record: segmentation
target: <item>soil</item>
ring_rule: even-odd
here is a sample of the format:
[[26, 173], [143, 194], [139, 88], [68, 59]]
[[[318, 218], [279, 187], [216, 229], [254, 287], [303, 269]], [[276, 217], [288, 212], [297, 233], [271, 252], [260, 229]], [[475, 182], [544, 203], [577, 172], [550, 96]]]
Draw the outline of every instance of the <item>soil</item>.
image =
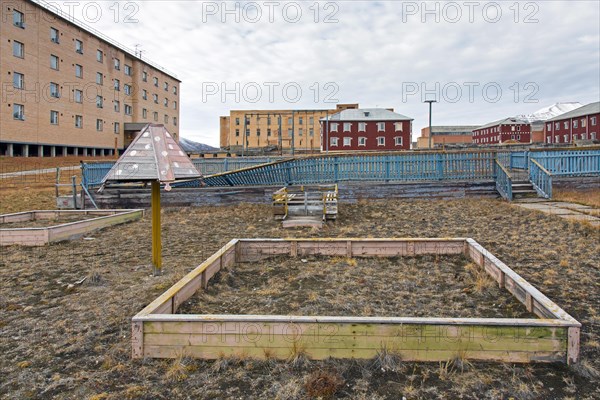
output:
[[40, 228], [56, 226], [57, 225], [83, 221], [90, 219], [97, 218], [97, 215], [60, 215], [59, 217], [47, 219], [36, 219], [29, 221], [12, 222], [0, 223], [0, 229], [30, 228]]
[[[150, 214], [139, 221], [105, 229], [92, 234], [93, 240], [77, 240], [33, 248], [10, 246], [0, 250], [0, 398], [15, 399], [245, 399], [249, 398], [294, 399], [325, 397], [360, 399], [436, 398], [441, 399], [600, 399], [600, 231], [588, 225], [514, 207], [500, 200], [458, 200], [450, 201], [363, 201], [356, 204], [340, 204], [339, 220], [321, 230], [302, 229], [285, 230], [273, 219], [270, 205], [247, 205], [163, 210], [163, 246], [164, 276], [151, 277]], [[372, 360], [281, 361], [226, 358], [214, 361], [182, 359], [172, 360], [132, 360], [130, 342], [131, 317], [231, 239], [240, 237], [472, 237], [582, 323], [581, 362], [572, 368], [562, 364], [533, 364], [527, 365], [468, 362], [455, 360], [444, 363], [410, 363], [382, 355]], [[13, 209], [28, 210], [28, 204], [15, 197]], [[373, 304], [386, 298], [370, 295], [368, 302]], [[299, 309], [310, 303], [297, 300]], [[435, 289], [427, 297], [435, 297]]]
[[177, 311], [182, 314], [246, 314], [328, 316], [430, 317], [536, 318], [526, 311], [525, 307], [507, 292], [503, 290], [479, 267], [463, 256], [421, 256], [417, 257], [377, 258], [328, 258], [322, 257], [303, 259], [279, 257], [255, 263], [242, 263], [215, 275], [206, 291], [200, 291]]

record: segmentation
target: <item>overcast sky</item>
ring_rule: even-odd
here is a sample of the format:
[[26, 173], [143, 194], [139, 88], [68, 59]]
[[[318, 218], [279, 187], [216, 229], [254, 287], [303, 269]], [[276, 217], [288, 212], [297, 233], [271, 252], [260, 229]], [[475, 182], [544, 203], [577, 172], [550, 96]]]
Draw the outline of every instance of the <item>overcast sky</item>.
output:
[[69, 10], [67, 3], [55, 2], [66, 12], [129, 47], [139, 44], [144, 56], [172, 71], [181, 79], [181, 136], [215, 146], [219, 145], [219, 116], [228, 114], [229, 109], [293, 109], [335, 108], [335, 103], [358, 103], [363, 107], [392, 107], [398, 112], [414, 119], [413, 138], [428, 124], [428, 106], [422, 100], [436, 98], [439, 102], [433, 106], [433, 124], [481, 124], [504, 117], [530, 113], [556, 102], [580, 102], [584, 104], [600, 100], [600, 1], [476, 2], [402, 2], [398, 1], [260, 2], [145, 1], [131, 2], [83, 2]]

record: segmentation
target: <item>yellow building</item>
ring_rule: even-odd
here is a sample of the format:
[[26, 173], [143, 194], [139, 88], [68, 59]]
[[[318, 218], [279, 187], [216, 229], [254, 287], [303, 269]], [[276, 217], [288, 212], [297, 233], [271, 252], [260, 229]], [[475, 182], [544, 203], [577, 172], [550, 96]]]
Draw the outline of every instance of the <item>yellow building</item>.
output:
[[[319, 151], [321, 146], [320, 135], [320, 119], [346, 109], [357, 109], [359, 104], [338, 104], [335, 109], [301, 110], [231, 110], [230, 115], [220, 117], [220, 144], [221, 148], [231, 151], [266, 149], [276, 149], [284, 151], [292, 150], [302, 152]], [[244, 133], [247, 141], [244, 144]]]
[[2, 89], [2, 102], [0, 112], [0, 155], [19, 156], [91, 155], [112, 155], [115, 149], [122, 150], [130, 143], [135, 133], [147, 123], [162, 123], [177, 139], [179, 134], [180, 82], [176, 76], [89, 27], [61, 16], [37, 1], [27, 0], [12, 0], [2, 3], [2, 22], [0, 26], [0, 69]]

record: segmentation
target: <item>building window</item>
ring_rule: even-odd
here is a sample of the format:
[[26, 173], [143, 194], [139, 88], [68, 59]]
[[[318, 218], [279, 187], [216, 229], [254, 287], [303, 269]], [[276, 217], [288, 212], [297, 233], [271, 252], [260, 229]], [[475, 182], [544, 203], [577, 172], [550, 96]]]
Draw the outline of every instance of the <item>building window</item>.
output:
[[590, 135], [590, 139], [592, 140], [596, 140], [596, 133], [594, 132], [593, 131]]
[[239, 137], [239, 129], [236, 129], [235, 132], [236, 137]]
[[153, 97], [154, 103], [158, 104], [158, 96], [157, 94], [153, 94]]
[[158, 120], [158, 112], [154, 112], [153, 114], [153, 118], [156, 123]]
[[55, 98], [59, 98], [60, 97], [59, 86], [57, 83], [51, 82], [50, 83], [50, 96]]
[[578, 139], [578, 135], [576, 134], [573, 135], [573, 140], [577, 140]]
[[13, 25], [23, 29], [25, 28], [24, 14], [21, 12], [17, 10], [13, 10]]
[[259, 137], [260, 135], [260, 129], [257, 129], [256, 132], [256, 136]]
[[332, 137], [331, 139], [330, 137], [330, 145], [334, 147], [337, 147], [338, 145], [338, 140], [340, 140], [336, 137]]
[[569, 124], [566, 120], [564, 123], [564, 129], [568, 129], [569, 128]]
[[553, 124], [549, 123], [547, 125], [547, 130], [550, 131], [552, 130], [552, 125]]
[[309, 125], [314, 125], [314, 117], [310, 117], [309, 120]]
[[83, 42], [81, 40], [77, 40], [76, 38], [75, 43], [75, 51], [80, 54], [83, 54]]
[[114, 132], [115, 134], [119, 134], [120, 132], [120, 124], [119, 122], [115, 122], [114, 125]]
[[380, 146], [385, 146], [385, 137], [377, 137], [377, 145]]
[[103, 131], [103, 120], [101, 119], [97, 119], [96, 122], [96, 130], [99, 131]]
[[143, 82], [147, 82], [147, 71], [143, 71], [142, 74], [142, 78]]
[[16, 41], [13, 41], [13, 56], [21, 58], [24, 58], [24, 44], [20, 42]]
[[555, 138], [555, 143], [559, 143], [559, 135], [556, 135]]
[[76, 103], [82, 103], [83, 97], [83, 92], [80, 90], [75, 90], [74, 93], [74, 98]]
[[549, 136], [545, 139], [547, 139], [547, 143], [551, 143], [551, 136]]
[[177, 108], [177, 101], [173, 101], [173, 109], [176, 110]]
[[578, 128], [578, 120], [574, 120], [572, 121], [573, 125], [573, 128]]
[[582, 140], [586, 140], [587, 138], [587, 134], [586, 133], [582, 133]]
[[299, 125], [303, 125], [303, 117], [299, 117]]
[[396, 146], [402, 146], [403, 144], [403, 138], [401, 137], [394, 137], [395, 145]]
[[143, 89], [142, 98], [145, 100], [147, 100], [147, 90]]
[[288, 117], [288, 125], [292, 125], [293, 123], [292, 118], [290, 117]]
[[569, 136], [565, 134], [563, 137], [564, 137], [564, 143], [568, 143], [569, 142], [568, 137]]
[[96, 98], [96, 104], [97, 108], [103, 108], [103, 100], [102, 96], [98, 95]]
[[395, 128], [395, 132], [400, 132], [398, 131], [402, 132], [403, 130], [403, 126], [402, 122], [395, 122], [394, 124]]
[[14, 119], [23, 121], [25, 120], [24, 113], [24, 105], [18, 104], [13, 104], [13, 117]]
[[359, 122], [358, 125], [358, 131], [361, 132], [366, 132], [366, 128], [367, 124], [364, 122]]
[[133, 72], [132, 67], [128, 65], [125, 65], [124, 67], [124, 71], [127, 76], [131, 76]]
[[83, 78], [83, 66], [76, 64], [75, 67], [75, 76], [78, 78]]
[[168, 107], [168, 98], [165, 98], [164, 101], [164, 106], [167, 107]]
[[240, 120], [239, 118], [235, 118], [235, 125], [238, 126], [240, 125]]
[[102, 73], [98, 72], [96, 74], [96, 83], [100, 85], [103, 85], [103, 77]]
[[24, 89], [24, 75], [20, 73], [16, 72], [13, 72], [13, 87], [17, 89]]
[[78, 128], [82, 128], [83, 126], [83, 116], [80, 115], [76, 115], [75, 118], [75, 127]]
[[[380, 132], [384, 132], [385, 130], [385, 123], [383, 122], [377, 122], [377, 131]], [[378, 140], [379, 142], [379, 139]]]
[[359, 137], [358, 140], [358, 146], [366, 146], [366, 142], [367, 138], [365, 137]]
[[120, 70], [120, 60], [116, 58], [114, 60], [114, 66], [115, 70]]
[[177, 95], [177, 87], [175, 86], [173, 86], [173, 94]]
[[126, 115], [132, 115], [132, 107], [130, 105], [126, 104], [124, 106], [124, 111]]
[[142, 116], [145, 120], [147, 117], [147, 109], [145, 108], [143, 108], [142, 112]]
[[50, 55], [50, 67], [55, 70], [59, 70], [59, 61], [58, 57], [54, 55]]
[[343, 132], [350, 132], [351, 130], [351, 128], [352, 124], [350, 123], [344, 123], [343, 126]]
[[176, 126], [177, 126], [177, 117], [173, 117], [173, 125]]
[[267, 135], [269, 138], [272, 134], [272, 132], [270, 128], [268, 128], [267, 131]]
[[596, 126], [597, 120], [598, 119], [594, 116], [595, 117], [591, 117], [590, 122], [591, 120], [591, 125], [594, 126]]
[[303, 136], [303, 130], [301, 127], [299, 130], [299, 136]]
[[289, 127], [287, 133], [289, 138], [290, 137], [292, 136], [292, 129], [290, 128]]
[[351, 146], [351, 142], [352, 138], [350, 137], [344, 137], [343, 140], [343, 146]]
[[511, 126], [511, 131], [514, 132], [515, 130], [515, 126]]
[[338, 123], [331, 123], [330, 126], [330, 131], [333, 132], [338, 132]]
[[98, 49], [97, 48], [96, 57], [97, 61], [101, 63], [103, 63], [103, 54], [102, 50]]
[[53, 125], [58, 125], [58, 121], [59, 115], [58, 111], [51, 110], [50, 113], [50, 123]]
[[583, 118], [581, 120], [581, 126], [582, 128], [586, 127], [586, 120], [587, 119]]
[[168, 83], [169, 82], [164, 82], [164, 90], [167, 91], [168, 91], [169, 86]]
[[314, 136], [314, 128], [310, 128], [309, 130], [309, 134], [311, 137]]
[[120, 81], [118, 79], [114, 79], [113, 83], [114, 90], [119, 91], [120, 91]]
[[250, 136], [250, 129], [246, 129], [246, 136]]
[[561, 123], [557, 122], [555, 124], [555, 130], [559, 130], [560, 128], [560, 124]]
[[120, 102], [115, 100], [114, 102], [113, 100], [114, 107], [114, 111], [116, 112], [120, 112]]
[[153, 78], [154, 86], [157, 87], [158, 87], [158, 78], [156, 77]]
[[131, 86], [127, 84], [125, 84], [124, 87], [124, 91], [126, 95], [131, 95]]

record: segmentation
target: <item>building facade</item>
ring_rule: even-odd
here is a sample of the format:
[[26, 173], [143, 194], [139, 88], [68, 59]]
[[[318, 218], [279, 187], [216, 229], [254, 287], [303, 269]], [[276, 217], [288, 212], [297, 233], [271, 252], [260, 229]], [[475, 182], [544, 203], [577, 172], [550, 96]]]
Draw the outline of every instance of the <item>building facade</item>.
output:
[[498, 121], [492, 122], [474, 129], [472, 138], [473, 144], [482, 145], [500, 144], [508, 142], [530, 143], [531, 139], [531, 126], [529, 122], [515, 118], [507, 118]]
[[600, 102], [595, 102], [547, 120], [545, 124], [544, 131], [545, 142], [551, 144], [569, 144], [579, 140], [596, 140], [600, 139]]
[[[309, 110], [231, 110], [229, 116], [220, 117], [220, 147], [229, 151], [237, 151], [263, 149], [278, 149], [284, 151], [293, 150], [303, 152], [320, 151], [320, 119], [346, 109], [353, 109], [358, 108], [358, 104], [338, 104], [335, 110], [327, 110], [323, 109]], [[244, 131], [246, 139], [244, 144]]]
[[107, 155], [122, 150], [130, 143], [137, 131], [147, 123], [162, 123], [177, 139], [179, 134], [180, 81], [172, 74], [81, 23], [70, 20], [31, 0], [13, 0], [2, 3], [2, 22], [0, 26], [0, 69], [2, 89], [2, 102], [0, 112], [0, 154], [12, 156]]
[[[479, 127], [477, 126], [432, 126], [431, 145], [432, 148], [439, 148], [448, 145], [462, 144], [471, 145], [472, 141], [473, 130]], [[430, 145], [430, 136], [429, 127], [421, 128], [421, 137], [418, 138], [416, 148], [421, 149], [427, 149]]]
[[384, 151], [409, 150], [411, 143], [412, 119], [403, 115], [394, 112], [390, 109], [347, 109], [330, 116], [321, 119], [321, 132], [322, 140], [321, 151]]

